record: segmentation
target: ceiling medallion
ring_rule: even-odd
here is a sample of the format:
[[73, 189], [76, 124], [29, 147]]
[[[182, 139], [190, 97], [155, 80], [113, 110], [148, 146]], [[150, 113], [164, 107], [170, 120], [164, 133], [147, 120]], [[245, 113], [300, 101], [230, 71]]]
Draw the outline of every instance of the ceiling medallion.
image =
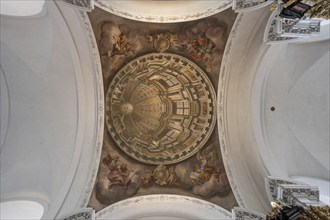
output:
[[139, 57], [126, 65], [116, 74], [109, 87], [106, 97], [106, 122], [109, 132], [116, 143], [126, 154], [139, 161], [149, 164], [172, 164], [186, 159], [195, 154], [205, 143], [213, 131], [216, 120], [215, 110], [216, 96], [212, 85], [204, 72], [193, 62], [181, 56], [167, 53], [155, 53]]

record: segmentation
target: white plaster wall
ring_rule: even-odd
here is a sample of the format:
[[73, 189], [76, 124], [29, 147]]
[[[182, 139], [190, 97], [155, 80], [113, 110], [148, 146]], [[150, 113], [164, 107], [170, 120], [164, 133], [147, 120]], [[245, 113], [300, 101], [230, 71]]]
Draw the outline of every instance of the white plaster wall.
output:
[[240, 206], [249, 209], [262, 213], [266, 213], [270, 208], [266, 191], [264, 184], [264, 178], [269, 174], [264, 164], [258, 148], [258, 143], [255, 137], [253, 109], [254, 91], [256, 76], [255, 74], [260, 60], [263, 56], [268, 47], [263, 44], [263, 32], [268, 18], [270, 14], [267, 8], [263, 9], [240, 14], [229, 39], [226, 47], [225, 56], [223, 60], [220, 76], [224, 75], [218, 91], [219, 107], [218, 116], [221, 145], [221, 150], [230, 183], [236, 198]]
[[[270, 46], [260, 63], [258, 70], [256, 74], [259, 79], [260, 95], [255, 97], [255, 120], [255, 129], [257, 136], [259, 150], [261, 153], [265, 164], [271, 175], [283, 178], [289, 178], [292, 176], [307, 176], [324, 180], [329, 182], [329, 85], [329, 32], [324, 37], [324, 31], [322, 37], [309, 39], [295, 43], [274, 45]], [[270, 110], [271, 107], [275, 107], [275, 111]], [[259, 98], [261, 103], [256, 102]], [[328, 26], [324, 28], [327, 30]]]
[[84, 90], [78, 94], [83, 98], [83, 106], [85, 116], [84, 125], [84, 134], [81, 138], [80, 143], [82, 147], [76, 171], [72, 183], [62, 207], [58, 214], [59, 217], [72, 212], [86, 207], [93, 189], [99, 165], [103, 138], [104, 114], [104, 101], [103, 80], [99, 54], [97, 44], [95, 40], [93, 31], [88, 18], [87, 13], [75, 10], [63, 4], [58, 3], [57, 6], [63, 17], [63, 21], [67, 26], [71, 34], [71, 39], [76, 47], [76, 51], [80, 61], [82, 80]]
[[[320, 187], [322, 200], [327, 200], [329, 193], [325, 186], [329, 186], [329, 162], [330, 158], [329, 145], [329, 31], [329, 26], [326, 24], [322, 26], [321, 36], [292, 43], [277, 44], [269, 46], [258, 65], [254, 89], [253, 107], [254, 129], [260, 155], [269, 174], [280, 178], [301, 180], [301, 176], [309, 184]], [[271, 111], [272, 106], [275, 110]]]
[[54, 219], [66, 212], [71, 212], [79, 208], [83, 204], [81, 194], [90, 195], [82, 192], [87, 190], [93, 179], [93, 169], [96, 176], [95, 162], [99, 156], [96, 148], [102, 144], [103, 121], [99, 115], [103, 115], [102, 81], [96, 79], [96, 59], [91, 48], [91, 43], [80, 17], [80, 13], [68, 8], [66, 13], [70, 13], [71, 21], [69, 28], [63, 16], [62, 12], [53, 1], [46, 2], [47, 13], [36, 17], [24, 18], [1, 16], [1, 90], [1, 196], [1, 202], [16, 200], [30, 200], [39, 202], [45, 207], [44, 219]]
[[[275, 59], [266, 84], [265, 95], [265, 106], [262, 106], [264, 113], [265, 127], [266, 135], [268, 139], [270, 151], [277, 160], [277, 165], [281, 171], [277, 175], [285, 176], [289, 177], [294, 176], [307, 176], [324, 180], [329, 181], [330, 162], [329, 134], [329, 40], [306, 43], [301, 42], [287, 45], [282, 51], [280, 56]], [[275, 106], [275, 111], [270, 111], [271, 106]]]
[[19, 197], [33, 197], [37, 193], [41, 200], [52, 201], [58, 194], [58, 190], [65, 178], [66, 173], [61, 171], [68, 169], [74, 148], [77, 129], [77, 98], [74, 68], [65, 43], [58, 28], [52, 21], [49, 14], [41, 17], [20, 19], [20, 18], [1, 17], [1, 66], [8, 85], [9, 107], [9, 121], [3, 149], [1, 153], [1, 196], [3, 200]]
[[0, 211], [1, 209], [0, 215], [0, 219], [9, 220], [18, 220], [16, 219], [25, 220], [29, 220], [33, 219], [34, 220], [40, 220], [44, 212], [44, 208], [40, 203], [32, 201], [28, 201], [20, 200], [19, 201], [15, 201], [1, 202], [0, 205]]
[[16, 0], [15, 1], [9, 0], [2, 0], [0, 3], [0, 14], [4, 15], [17, 16], [33, 16], [38, 14], [42, 11], [44, 6], [45, 0], [36, 0], [32, 1]]

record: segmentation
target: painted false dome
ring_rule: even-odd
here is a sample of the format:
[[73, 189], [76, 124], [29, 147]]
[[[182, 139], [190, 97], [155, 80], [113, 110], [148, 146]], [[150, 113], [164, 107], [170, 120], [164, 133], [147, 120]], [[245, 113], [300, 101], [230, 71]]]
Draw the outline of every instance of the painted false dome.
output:
[[178, 55], [165, 53], [156, 53], [142, 56], [125, 65], [116, 75], [109, 86], [106, 97], [106, 122], [109, 132], [116, 143], [125, 153], [139, 161], [150, 164], [171, 164], [184, 160], [196, 153], [206, 142], [213, 130], [216, 121], [214, 109], [215, 111], [216, 96], [211, 83], [204, 72], [195, 64], [191, 61]]

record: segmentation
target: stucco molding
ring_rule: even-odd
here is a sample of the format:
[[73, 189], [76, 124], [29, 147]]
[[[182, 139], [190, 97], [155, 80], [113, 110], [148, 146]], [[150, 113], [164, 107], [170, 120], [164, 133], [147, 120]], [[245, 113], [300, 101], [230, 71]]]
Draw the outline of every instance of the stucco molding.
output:
[[232, 6], [232, 0], [217, 1], [215, 5], [211, 5], [207, 8], [200, 9], [200, 11], [196, 11], [179, 15], [165, 15], [149, 14], [145, 13], [145, 14], [134, 11], [129, 10], [113, 5], [112, 1], [106, 0], [95, 0], [95, 5], [100, 8], [118, 16], [130, 19], [144, 22], [159, 23], [170, 23], [183, 22], [195, 20], [207, 17], [216, 14], [229, 8]]
[[86, 207], [93, 190], [97, 174], [100, 161], [101, 154], [103, 141], [104, 119], [104, 98], [103, 81], [101, 63], [98, 48], [92, 27], [86, 12], [80, 12], [79, 15], [81, 18], [81, 22], [82, 28], [86, 31], [93, 57], [95, 74], [94, 75], [96, 84], [97, 102], [96, 106], [97, 110], [97, 122], [95, 144], [95, 149], [94, 154], [92, 158], [92, 164], [89, 175], [89, 180], [86, 186], [86, 188], [81, 197], [80, 208]]
[[267, 217], [263, 214], [247, 209], [238, 207], [234, 207], [232, 210], [232, 219], [235, 220], [243, 220], [248, 219], [261, 220], [265, 220], [266, 218]]
[[294, 185], [306, 185], [307, 187], [307, 184], [303, 183], [303, 182], [287, 178], [282, 178], [270, 176], [269, 175], [266, 179], [265, 177], [265, 188], [267, 189], [267, 193], [270, 201], [274, 201], [277, 199], [278, 189], [278, 185], [284, 184], [287, 185], [289, 184]]
[[263, 31], [269, 16], [268, 8], [263, 8], [254, 12], [249, 12], [239, 13], [236, 23], [233, 28], [225, 51], [220, 74], [218, 96], [218, 127], [221, 151], [228, 178], [232, 188], [235, 197], [240, 207], [246, 208], [263, 213], [267, 212], [270, 206], [266, 190], [264, 187], [264, 178], [270, 174], [265, 166], [259, 151], [254, 130], [254, 118], [252, 100], [257, 94], [254, 93], [255, 80], [260, 61], [268, 49], [268, 46], [262, 41]]
[[85, 208], [72, 213], [66, 215], [61, 218], [60, 220], [94, 220], [95, 218], [95, 211], [93, 209], [89, 208]]
[[11, 107], [10, 105], [9, 88], [8, 81], [2, 67], [0, 65], [0, 73], [1, 93], [1, 109], [0, 113], [1, 119], [1, 127], [0, 133], [1, 131], [0, 142], [0, 154], [4, 148], [6, 142], [5, 141], [7, 136], [10, 118], [10, 111]]
[[275, 1], [273, 0], [265, 1], [263, 2], [247, 0], [234, 0], [233, 3], [233, 9], [237, 12], [251, 11], [259, 9], [267, 6], [273, 3]]
[[94, 7], [94, 1], [92, 0], [57, 0], [57, 1], [62, 3], [68, 6], [78, 10], [89, 11], [91, 11]]
[[272, 12], [271, 16], [270, 16], [265, 29], [263, 40], [268, 44], [285, 43], [294, 42], [298, 40], [300, 40], [302, 39], [298, 37], [294, 37], [284, 36], [286, 37], [281, 36], [277, 33], [277, 29], [276, 16], [278, 13], [277, 8], [276, 10]]
[[[207, 210], [214, 213], [218, 213], [219, 218], [224, 217], [230, 219], [232, 214], [228, 211], [212, 203], [202, 200], [186, 196], [175, 195], [159, 194], [156, 195], [151, 195], [136, 197], [124, 200], [116, 203], [107, 207], [96, 213], [96, 218], [101, 219], [105, 217], [113, 216], [114, 213], [123, 210], [130, 210], [134, 211], [132, 208], [133, 206], [136, 207], [140, 205], [142, 206], [159, 203], [165, 205], [162, 207], [166, 207], [166, 204], [175, 203], [177, 207], [187, 207], [187, 205], [191, 205], [195, 206], [199, 209]], [[191, 210], [185, 210], [188, 213], [193, 211]], [[167, 213], [170, 214], [172, 213]]]
[[218, 130], [219, 134], [220, 146], [223, 160], [229, 182], [239, 206], [245, 207], [241, 194], [234, 180], [233, 173], [230, 166], [228, 151], [227, 150], [228, 146], [226, 138], [225, 126], [224, 115], [224, 107], [225, 81], [227, 73], [227, 68], [229, 61], [229, 56], [231, 52], [233, 44], [236, 38], [237, 31], [244, 15], [243, 13], [239, 13], [237, 17], [230, 34], [226, 45], [220, 71], [219, 80], [217, 99], [217, 107], [218, 105], [217, 112]]

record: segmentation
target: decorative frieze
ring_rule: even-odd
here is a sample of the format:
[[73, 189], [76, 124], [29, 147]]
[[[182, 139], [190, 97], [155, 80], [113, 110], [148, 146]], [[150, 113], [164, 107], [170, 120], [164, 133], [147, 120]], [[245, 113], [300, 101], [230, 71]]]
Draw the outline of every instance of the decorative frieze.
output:
[[[170, 206], [171, 204], [175, 204], [175, 207], [181, 207], [188, 208], [186, 213], [189, 213], [186, 218], [179, 218], [182, 219], [191, 219], [191, 212], [196, 210], [187, 211], [192, 207], [195, 207], [202, 212], [204, 212], [204, 218], [209, 219], [205, 214], [209, 215], [214, 214], [220, 218], [217, 219], [230, 219], [231, 216], [229, 211], [226, 210], [221, 207], [206, 201], [186, 196], [175, 195], [165, 194], [157, 194], [155, 195], [151, 195], [141, 196], [135, 197], [118, 202], [107, 207], [96, 213], [96, 219], [119, 219], [116, 216], [119, 213], [126, 213], [126, 219], [137, 219], [131, 217], [132, 213], [136, 212], [138, 207], [142, 207], [143, 206], [148, 207], [152, 207], [152, 211], [159, 210], [163, 210], [165, 206]], [[124, 212], [127, 210], [131, 210], [132, 212]], [[122, 219], [124, 219], [122, 215], [120, 219]], [[214, 219], [213, 216], [211, 219]], [[173, 210], [170, 211], [173, 212]]]
[[227, 176], [236, 199], [239, 206], [244, 207], [245, 206], [240, 189], [237, 184], [234, 180], [234, 173], [231, 166], [232, 162], [229, 157], [230, 152], [229, 151], [230, 147], [227, 139], [225, 133], [226, 127], [224, 117], [225, 119], [224, 112], [225, 100], [224, 96], [225, 92], [225, 80], [227, 76], [228, 78], [228, 73], [227, 68], [230, 62], [230, 55], [234, 47], [234, 43], [237, 39], [238, 35], [237, 33], [240, 28], [242, 28], [243, 19], [244, 13], [239, 13], [236, 19], [227, 42], [224, 53], [221, 66], [220, 73], [218, 90], [217, 97], [217, 103], [218, 109], [217, 116], [218, 116], [217, 120], [221, 152], [222, 156], [226, 170]]
[[277, 187], [277, 200], [282, 201], [287, 204], [303, 206], [304, 207], [310, 205], [319, 205], [319, 192], [318, 187], [306, 185], [301, 185], [283, 184], [279, 184]]
[[265, 220], [266, 218], [267, 217], [263, 214], [250, 210], [242, 208], [236, 207], [235, 206], [232, 210], [232, 219], [235, 220]]
[[93, 209], [89, 208], [85, 208], [85, 209], [80, 210], [76, 212], [69, 214], [61, 218], [61, 220], [95, 220], [95, 211]]
[[271, 4], [274, 0], [233, 0], [233, 9], [237, 12], [241, 12], [255, 10], [266, 6]]
[[317, 35], [320, 31], [320, 20], [307, 19], [303, 20], [281, 19], [279, 21], [279, 34], [283, 37], [304, 37], [313, 35]]
[[270, 17], [266, 26], [264, 36], [264, 42], [271, 44], [275, 43], [284, 42], [288, 42], [295, 41], [300, 39], [302, 38], [296, 37], [281, 36], [280, 31], [281, 33], [281, 27], [278, 25], [281, 23], [280, 19], [276, 18], [277, 11], [274, 11]]
[[304, 184], [298, 181], [291, 180], [289, 179], [285, 179], [273, 177], [267, 177], [265, 181], [266, 187], [266, 189], [268, 189], [269, 196], [271, 201], [275, 201], [277, 199], [278, 191], [278, 185], [282, 184], [291, 185], [304, 185]]
[[310, 36], [315, 36], [320, 33], [321, 21], [314, 19], [307, 19], [304, 17], [300, 19], [298, 18], [294, 19], [286, 18], [281, 15], [284, 6], [280, 4], [273, 4], [275, 9], [269, 19], [265, 31], [264, 38], [264, 42], [272, 44], [272, 43], [287, 42], [295, 41], [303, 39]]
[[277, 43], [288, 42], [296, 41], [302, 39], [302, 37], [292, 36], [282, 36], [282, 25], [281, 27], [282, 22], [280, 17], [277, 17], [278, 11], [280, 9], [276, 9], [271, 15], [266, 26], [264, 36], [264, 42], [265, 42], [269, 44]]
[[85, 191], [84, 191], [81, 196], [80, 208], [86, 207], [89, 199], [92, 193], [96, 178], [100, 161], [101, 154], [102, 150], [103, 139], [104, 121], [104, 100], [103, 81], [101, 63], [99, 55], [98, 47], [96, 41], [89, 18], [86, 11], [82, 11], [78, 13], [81, 22], [81, 26], [85, 31], [90, 51], [92, 52], [93, 61], [93, 69], [95, 74], [93, 75], [95, 82], [96, 91], [97, 99], [97, 120], [96, 135], [94, 145], [95, 146], [94, 155], [92, 160], [93, 162], [90, 168], [88, 180]]
[[297, 181], [292, 181], [292, 180], [269, 177], [266, 180], [266, 189], [268, 189], [268, 193], [271, 201], [280, 201], [288, 205], [294, 205], [306, 207], [310, 205], [320, 205], [324, 204], [319, 201], [319, 190], [317, 186], [311, 186], [307, 184], [301, 183]]
[[62, 2], [66, 4], [79, 10], [87, 11], [91, 11], [94, 7], [94, 1], [92, 0], [58, 0], [56, 1]]

